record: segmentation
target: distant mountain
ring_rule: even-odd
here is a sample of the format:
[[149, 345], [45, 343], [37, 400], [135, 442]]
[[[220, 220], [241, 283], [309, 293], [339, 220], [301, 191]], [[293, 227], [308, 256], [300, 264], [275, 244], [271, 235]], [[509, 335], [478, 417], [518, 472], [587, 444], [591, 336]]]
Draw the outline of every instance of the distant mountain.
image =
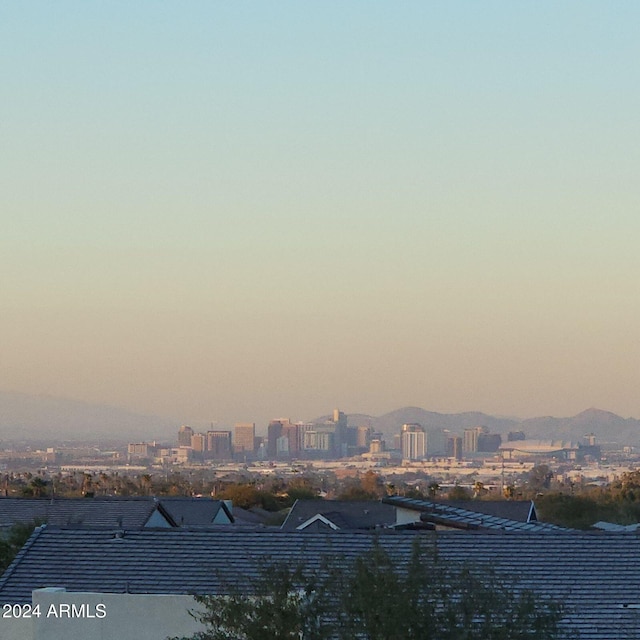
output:
[[633, 445], [640, 444], [640, 420], [632, 418], [623, 418], [610, 412], [592, 408], [571, 417], [564, 418], [546, 417], [534, 418], [522, 421], [518, 428], [525, 432], [527, 437], [545, 439], [552, 437], [578, 441], [585, 435], [591, 433], [595, 434], [599, 442], [615, 442]]
[[407, 407], [385, 414], [377, 419], [377, 429], [385, 434], [391, 435], [399, 432], [403, 423], [418, 423], [428, 431], [432, 430], [447, 429], [455, 433], [459, 433], [464, 429], [479, 426], [487, 426], [492, 433], [502, 433], [511, 430], [519, 423], [515, 420], [494, 417], [480, 412], [469, 412], [454, 414], [443, 414], [435, 412], [431, 412], [415, 407]]
[[[440, 429], [448, 429], [455, 433], [461, 432], [464, 428], [479, 426], [487, 426], [493, 433], [502, 433], [513, 429], [520, 421], [506, 418], [500, 418], [477, 412], [470, 412], [455, 414], [445, 414], [430, 412], [418, 407], [405, 407], [377, 417], [364, 414], [348, 414], [348, 425], [353, 426], [371, 426], [372, 430], [382, 432], [385, 436], [390, 437], [400, 432], [402, 425], [406, 423], [418, 423], [428, 431]], [[331, 419], [330, 414], [313, 420], [318, 423]]]
[[45, 439], [49, 441], [73, 440], [78, 441], [159, 439], [166, 436], [175, 439], [176, 425], [164, 418], [134, 413], [121, 408], [105, 405], [98, 405], [72, 400], [47, 396], [38, 396], [20, 393], [0, 391], [0, 439], [5, 441], [34, 440]]
[[[418, 423], [428, 431], [446, 429], [459, 436], [464, 429], [479, 426], [487, 426], [491, 432], [505, 435], [510, 431], [523, 431], [528, 439], [562, 439], [580, 442], [586, 434], [592, 433], [596, 435], [598, 442], [604, 442], [634, 445], [640, 445], [640, 420], [632, 418], [623, 418], [613, 413], [593, 408], [572, 417], [560, 418], [547, 416], [521, 420], [514, 418], [497, 417], [478, 412], [469, 412], [453, 414], [445, 414], [430, 412], [418, 407], [405, 407], [377, 417], [361, 414], [348, 414], [348, 424], [354, 426], [365, 425], [381, 432], [389, 439], [399, 432], [403, 423]], [[330, 419], [329, 415], [316, 419], [321, 422]]]

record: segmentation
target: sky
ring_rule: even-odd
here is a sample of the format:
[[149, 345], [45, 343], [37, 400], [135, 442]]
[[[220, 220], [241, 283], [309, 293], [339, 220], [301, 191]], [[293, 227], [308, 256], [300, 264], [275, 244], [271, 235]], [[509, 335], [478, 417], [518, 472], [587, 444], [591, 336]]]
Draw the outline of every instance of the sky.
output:
[[592, 406], [640, 418], [640, 180], [639, 3], [350, 1], [296, 2], [59, 2], [0, 3], [0, 389], [114, 405], [191, 424], [265, 422], [272, 418], [311, 419], [334, 409], [378, 415], [408, 405], [444, 412], [479, 411], [508, 416], [572, 415]]

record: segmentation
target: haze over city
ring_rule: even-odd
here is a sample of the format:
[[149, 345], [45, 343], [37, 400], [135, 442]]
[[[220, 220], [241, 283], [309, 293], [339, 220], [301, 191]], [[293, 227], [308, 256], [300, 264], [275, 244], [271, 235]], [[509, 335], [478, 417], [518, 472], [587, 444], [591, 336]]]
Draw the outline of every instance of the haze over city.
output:
[[219, 3], [157, 4], [137, 3], [7, 3], [0, 8], [1, 132], [0, 391], [71, 398], [194, 423], [312, 419], [337, 406], [350, 413], [381, 414], [406, 405], [441, 412], [479, 411], [504, 416], [572, 416], [591, 406], [640, 418], [639, 185], [636, 174], [640, 152], [637, 3], [504, 3]]

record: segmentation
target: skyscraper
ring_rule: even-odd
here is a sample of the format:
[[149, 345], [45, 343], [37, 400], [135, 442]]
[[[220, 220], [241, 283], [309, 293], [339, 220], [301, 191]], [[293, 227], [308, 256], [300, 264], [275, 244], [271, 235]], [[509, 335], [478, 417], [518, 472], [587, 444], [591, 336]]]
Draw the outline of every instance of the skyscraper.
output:
[[[267, 458], [274, 461], [278, 456], [278, 441], [287, 431], [288, 427], [291, 426], [290, 420], [285, 418], [275, 419], [270, 422], [268, 426], [267, 445]], [[280, 448], [282, 454], [282, 445]], [[287, 455], [289, 450], [287, 446]]]
[[184, 446], [191, 447], [191, 439], [194, 433], [193, 429], [188, 426], [184, 425], [179, 428], [178, 435], [178, 446]]
[[255, 449], [255, 423], [236, 423], [234, 427], [234, 453], [243, 455], [253, 454]]
[[232, 458], [232, 440], [230, 431], [225, 431], [211, 430], [207, 432], [207, 457], [214, 460], [228, 460]]
[[488, 428], [483, 426], [479, 426], [477, 427], [464, 429], [463, 436], [463, 453], [474, 453], [478, 451], [478, 439], [480, 435], [488, 433]]
[[447, 456], [460, 460], [462, 457], [462, 438], [459, 436], [449, 436], [447, 443]]
[[402, 458], [408, 460], [415, 460], [424, 458], [426, 451], [426, 435], [422, 426], [416, 423], [403, 424], [401, 433], [402, 445]]

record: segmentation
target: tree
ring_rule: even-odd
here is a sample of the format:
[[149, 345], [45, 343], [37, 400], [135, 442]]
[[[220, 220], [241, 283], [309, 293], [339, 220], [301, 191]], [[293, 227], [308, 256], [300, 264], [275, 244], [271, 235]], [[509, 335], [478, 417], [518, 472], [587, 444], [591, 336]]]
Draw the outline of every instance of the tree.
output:
[[34, 529], [42, 523], [35, 521], [28, 523], [17, 523], [11, 526], [9, 530], [6, 534], [0, 534], [0, 575], [9, 566], [17, 554], [32, 534]]
[[528, 485], [531, 490], [535, 492], [541, 492], [550, 488], [553, 474], [547, 465], [542, 464], [533, 467], [529, 474]]
[[326, 559], [321, 569], [310, 571], [307, 567], [265, 563], [257, 577], [241, 590], [235, 587], [227, 589], [228, 595], [195, 597], [203, 609], [192, 614], [207, 627], [192, 637], [174, 640], [434, 640], [556, 640], [572, 636], [560, 626], [564, 610], [561, 604], [529, 590], [521, 589], [490, 568], [447, 563], [441, 560], [417, 538], [409, 561], [394, 560], [377, 542], [370, 551], [350, 562], [342, 558]]
[[463, 501], [470, 500], [472, 496], [469, 490], [457, 484], [448, 492], [447, 499], [454, 501]]

